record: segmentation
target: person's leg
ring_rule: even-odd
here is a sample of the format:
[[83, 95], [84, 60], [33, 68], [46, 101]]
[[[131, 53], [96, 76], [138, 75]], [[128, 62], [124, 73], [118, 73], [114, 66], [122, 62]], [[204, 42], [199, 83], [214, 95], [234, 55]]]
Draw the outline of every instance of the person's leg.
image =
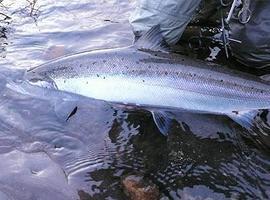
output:
[[176, 43], [180, 38], [187, 25], [190, 21], [198, 6], [201, 0], [138, 0], [136, 9], [130, 18], [130, 22], [132, 26], [135, 36], [139, 37], [142, 33], [148, 30], [152, 27], [156, 25], [160, 25], [161, 30], [162, 34], [167, 42], [167, 43], [171, 45]]
[[250, 11], [250, 19], [245, 22], [242, 21], [241, 14], [242, 9], [235, 9], [237, 17], [233, 17], [229, 24], [231, 29], [230, 33], [231, 33], [230, 37], [237, 40], [241, 41], [241, 43], [235, 42], [230, 42], [231, 49], [234, 57], [239, 61], [244, 64], [253, 68], [257, 68], [263, 70], [268, 74], [270, 71], [270, 13], [270, 1], [251, 1], [248, 8]]

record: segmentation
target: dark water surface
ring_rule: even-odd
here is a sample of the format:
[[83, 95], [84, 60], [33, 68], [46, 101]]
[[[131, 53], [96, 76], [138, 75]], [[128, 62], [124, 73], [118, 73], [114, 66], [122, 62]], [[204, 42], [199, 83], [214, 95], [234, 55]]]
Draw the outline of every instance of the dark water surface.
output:
[[[87, 50], [126, 46], [132, 43], [132, 33], [127, 20], [135, 1], [121, 0], [78, 0], [68, 1], [54, 0], [38, 1], [33, 10], [27, 1], [4, 1], [0, 11], [8, 16], [1, 16], [2, 36], [1, 40], [2, 52], [0, 77], [0, 200], [15, 199], [21, 200], [50, 199], [126, 199], [121, 181], [127, 174], [140, 174], [155, 183], [159, 188], [162, 199], [270, 199], [270, 157], [269, 148], [270, 138], [267, 131], [251, 134], [225, 116], [186, 113], [180, 112], [168, 136], [161, 135], [155, 125], [149, 111], [130, 109], [65, 93], [43, 89], [25, 84], [22, 79], [24, 70], [63, 55]], [[69, 110], [70, 105], [78, 105], [77, 113], [67, 121], [64, 118]], [[269, 117], [266, 112], [265, 119], [269, 121]]]

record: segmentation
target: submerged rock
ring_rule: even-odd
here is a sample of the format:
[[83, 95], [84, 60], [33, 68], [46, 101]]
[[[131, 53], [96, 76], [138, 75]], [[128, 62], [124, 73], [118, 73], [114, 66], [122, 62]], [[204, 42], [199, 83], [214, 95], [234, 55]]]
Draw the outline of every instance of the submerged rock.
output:
[[125, 193], [133, 200], [155, 200], [159, 199], [159, 191], [157, 186], [149, 181], [145, 180], [142, 176], [132, 175], [128, 175], [130, 176], [126, 176], [122, 181]]

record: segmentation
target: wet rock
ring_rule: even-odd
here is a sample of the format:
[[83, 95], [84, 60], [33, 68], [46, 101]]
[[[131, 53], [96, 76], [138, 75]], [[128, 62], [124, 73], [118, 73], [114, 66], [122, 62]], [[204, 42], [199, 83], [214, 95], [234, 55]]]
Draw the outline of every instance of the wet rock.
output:
[[144, 176], [132, 175], [128, 175], [130, 176], [126, 176], [122, 181], [122, 182], [125, 192], [130, 199], [133, 200], [155, 200], [159, 199], [159, 191], [157, 186], [149, 181], [146, 180], [142, 177]]

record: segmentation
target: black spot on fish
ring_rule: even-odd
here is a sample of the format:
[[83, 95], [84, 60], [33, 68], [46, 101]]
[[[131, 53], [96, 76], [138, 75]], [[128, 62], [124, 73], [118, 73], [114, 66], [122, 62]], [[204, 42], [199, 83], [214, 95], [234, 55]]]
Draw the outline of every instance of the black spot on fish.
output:
[[103, 59], [103, 63], [106, 63], [108, 61], [104, 60]]
[[154, 54], [154, 56], [157, 56], [157, 54]]
[[122, 61], [124, 61], [124, 58], [121, 58]]
[[105, 76], [102, 78], [105, 79]]
[[81, 63], [79, 67], [80, 67], [81, 69], [82, 65]]
[[168, 72], [166, 70], [165, 75], [168, 75]]
[[265, 91], [261, 91], [261, 94], [265, 93], [263, 92]]
[[145, 82], [145, 80], [141, 80], [144, 82]]
[[223, 80], [220, 80], [220, 82], [223, 82]]
[[64, 83], [66, 83], [66, 80], [64, 80]]
[[77, 111], [77, 106], [76, 106], [69, 115], [66, 120], [67, 122]]
[[95, 76], [100, 77], [100, 75], [98, 74]]
[[185, 59], [182, 59], [183, 62]]
[[88, 81], [85, 83], [88, 84]]
[[94, 65], [98, 62], [94, 62], [92, 64]]
[[237, 111], [231, 111], [235, 114], [239, 114], [239, 112]]

